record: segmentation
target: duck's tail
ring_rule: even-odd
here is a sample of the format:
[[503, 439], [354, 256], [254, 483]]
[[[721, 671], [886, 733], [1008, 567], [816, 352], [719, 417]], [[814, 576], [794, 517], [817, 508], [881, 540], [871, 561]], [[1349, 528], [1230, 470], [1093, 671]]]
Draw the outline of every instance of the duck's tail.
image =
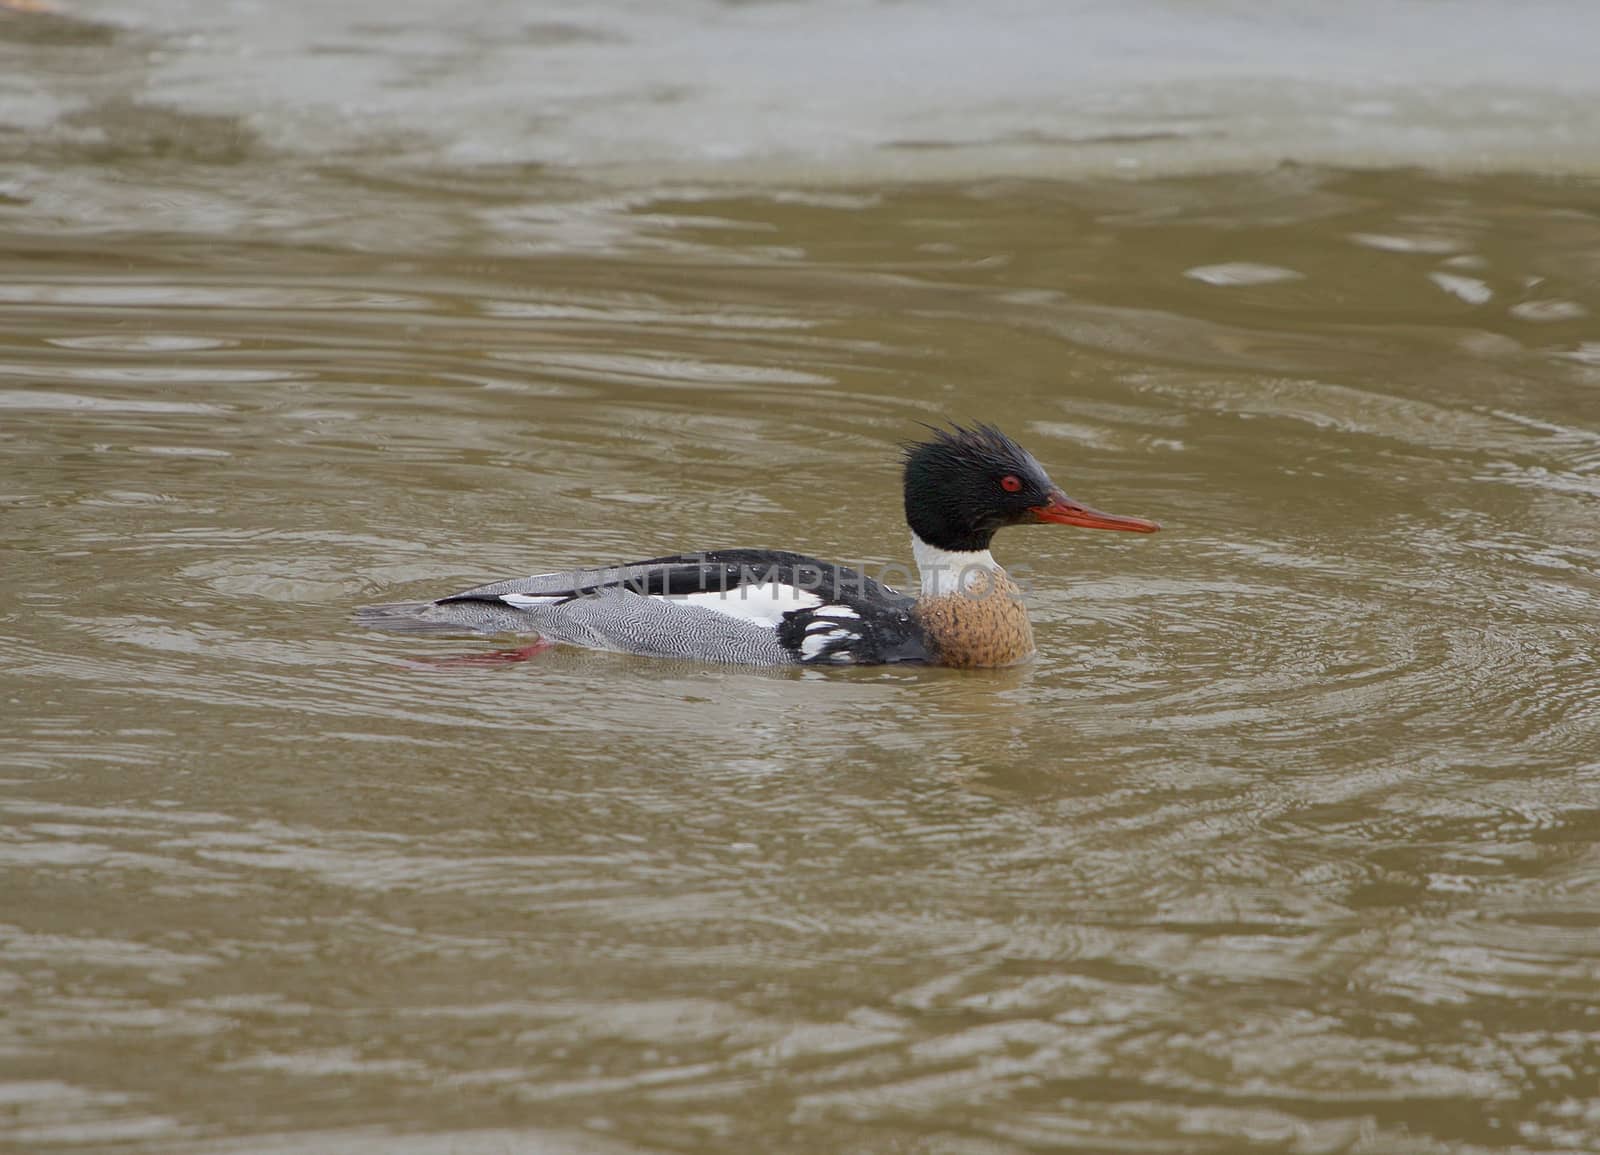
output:
[[354, 620], [362, 626], [394, 633], [439, 635], [484, 634], [517, 634], [537, 636], [540, 632], [529, 613], [500, 603], [485, 601], [413, 601], [362, 606], [355, 611]]

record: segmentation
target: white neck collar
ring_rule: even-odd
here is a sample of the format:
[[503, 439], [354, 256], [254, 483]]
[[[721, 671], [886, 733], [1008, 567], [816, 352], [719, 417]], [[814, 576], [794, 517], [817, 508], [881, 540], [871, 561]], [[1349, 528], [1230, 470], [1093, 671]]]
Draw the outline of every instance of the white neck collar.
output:
[[960, 593], [974, 584], [989, 582], [991, 573], [1001, 570], [989, 550], [959, 551], [944, 550], [928, 544], [913, 531], [912, 538], [913, 554], [921, 576], [921, 593], [925, 598]]

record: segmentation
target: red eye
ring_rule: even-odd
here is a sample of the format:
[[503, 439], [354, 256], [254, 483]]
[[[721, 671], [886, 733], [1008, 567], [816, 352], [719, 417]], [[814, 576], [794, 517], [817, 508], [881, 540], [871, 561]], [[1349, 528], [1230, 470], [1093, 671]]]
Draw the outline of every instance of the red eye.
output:
[[1019, 492], [1023, 487], [1021, 479], [1014, 475], [1007, 475], [1001, 479], [1000, 483], [1003, 489], [1008, 492], [1013, 493]]

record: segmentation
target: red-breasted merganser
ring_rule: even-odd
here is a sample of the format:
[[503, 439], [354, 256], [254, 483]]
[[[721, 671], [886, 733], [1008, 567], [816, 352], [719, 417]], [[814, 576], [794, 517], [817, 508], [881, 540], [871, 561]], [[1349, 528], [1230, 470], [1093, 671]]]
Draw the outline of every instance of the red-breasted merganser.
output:
[[432, 633], [537, 634], [546, 640], [615, 651], [741, 664], [829, 666], [916, 662], [962, 667], [996, 667], [1023, 661], [1035, 653], [1033, 634], [1021, 591], [989, 553], [991, 538], [1002, 527], [1038, 521], [1150, 534], [1161, 527], [1151, 520], [1100, 513], [1066, 497], [1033, 456], [991, 425], [934, 430], [931, 439], [905, 447], [904, 504], [922, 584], [919, 596], [911, 597], [854, 570], [787, 551], [735, 549], [663, 557], [620, 566], [542, 574], [485, 585], [435, 600], [363, 607], [357, 620], [378, 629]]

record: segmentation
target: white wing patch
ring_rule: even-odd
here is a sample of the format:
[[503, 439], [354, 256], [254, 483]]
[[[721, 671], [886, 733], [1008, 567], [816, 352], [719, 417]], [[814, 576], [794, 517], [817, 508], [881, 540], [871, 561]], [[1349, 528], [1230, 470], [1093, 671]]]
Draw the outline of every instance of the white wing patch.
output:
[[824, 604], [818, 595], [794, 586], [773, 582], [764, 582], [757, 584], [741, 585], [725, 592], [709, 591], [666, 597], [661, 600], [713, 610], [737, 619], [776, 630], [786, 614], [799, 610], [813, 610]]
[[[802, 659], [811, 659], [820, 656], [827, 647], [836, 641], [847, 640], [855, 636], [856, 631], [842, 620], [846, 618], [859, 618], [859, 614], [847, 607], [829, 607], [827, 614], [820, 613], [814, 614], [812, 623], [808, 626], [800, 647]], [[830, 660], [837, 662], [853, 660], [847, 649], [831, 655]]]
[[[852, 623], [860, 619], [860, 613], [847, 606], [825, 602], [819, 594], [791, 585], [770, 581], [737, 586], [726, 591], [711, 590], [682, 595], [647, 595], [650, 601], [696, 607], [723, 614], [736, 621], [775, 631], [783, 624], [786, 615], [800, 611], [813, 611], [801, 646], [802, 659], [817, 658], [833, 641], [850, 639], [855, 633]], [[571, 601], [573, 594], [564, 592], [546, 595], [511, 593], [501, 595], [499, 600], [516, 609], [531, 610]], [[848, 653], [829, 655], [833, 662], [854, 660]]]
[[820, 632], [810, 631], [803, 640], [801, 646], [801, 653], [803, 658], [813, 658], [820, 654], [825, 647], [833, 640], [833, 631]]
[[548, 605], [563, 599], [564, 595], [529, 595], [517, 593], [502, 594], [500, 600], [511, 606], [521, 609], [528, 609]]

